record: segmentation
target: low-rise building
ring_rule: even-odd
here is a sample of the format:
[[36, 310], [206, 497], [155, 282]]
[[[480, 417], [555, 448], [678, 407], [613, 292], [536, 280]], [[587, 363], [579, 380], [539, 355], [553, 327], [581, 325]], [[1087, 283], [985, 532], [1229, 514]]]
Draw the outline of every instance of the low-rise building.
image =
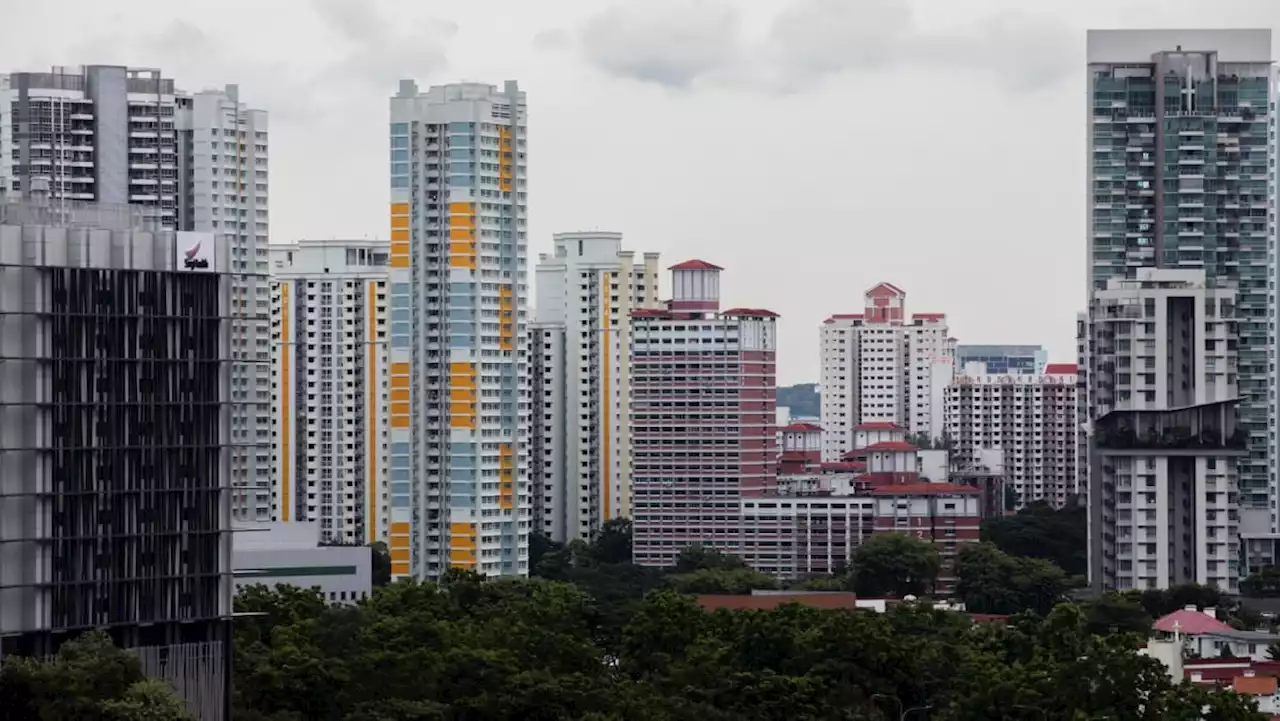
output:
[[250, 584], [285, 585], [317, 589], [326, 600], [337, 603], [352, 603], [367, 597], [372, 589], [372, 550], [369, 546], [346, 545], [321, 545], [321, 531], [319, 522], [273, 522], [236, 525], [233, 547], [233, 576], [236, 593]]

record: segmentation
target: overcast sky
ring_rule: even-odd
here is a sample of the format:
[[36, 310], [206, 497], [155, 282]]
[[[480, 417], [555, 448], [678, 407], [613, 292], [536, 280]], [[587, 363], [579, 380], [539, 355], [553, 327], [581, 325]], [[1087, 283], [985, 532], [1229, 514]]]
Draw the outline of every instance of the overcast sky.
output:
[[404, 76], [424, 85], [463, 80], [497, 83], [513, 77], [527, 90], [530, 109], [530, 268], [558, 230], [618, 230], [636, 251], [661, 251], [666, 265], [696, 256], [723, 265], [725, 304], [773, 309], [781, 314], [780, 384], [818, 379], [818, 327], [828, 314], [859, 311], [862, 291], [883, 280], [907, 290], [909, 312], [946, 312], [961, 343], [1043, 343], [1054, 360], [1074, 361], [1074, 318], [1084, 301], [1084, 31], [1091, 27], [1272, 27], [1280, 23], [1280, 0], [539, 0], [424, 2], [417, 0], [130, 0], [61, 0], [55, 3], [6, 2], [0, 27], [0, 72], [94, 63], [160, 67], [187, 91], [238, 82], [242, 100], [271, 112], [271, 240], [278, 243], [306, 237], [387, 237], [387, 99]]

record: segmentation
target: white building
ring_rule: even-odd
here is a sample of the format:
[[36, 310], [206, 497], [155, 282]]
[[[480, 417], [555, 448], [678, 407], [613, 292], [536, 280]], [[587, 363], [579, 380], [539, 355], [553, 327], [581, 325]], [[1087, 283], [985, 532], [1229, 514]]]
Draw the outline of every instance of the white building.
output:
[[[500, 88], [475, 82], [435, 86], [422, 93], [413, 80], [401, 80], [398, 94], [390, 99], [390, 382], [392, 389], [409, 388], [408, 400], [390, 402], [390, 462], [392, 473], [390, 544], [394, 577], [437, 578], [452, 566], [490, 575], [525, 575], [528, 571], [528, 540], [532, 507], [527, 473], [530, 416], [527, 317], [527, 108], [524, 94], [512, 80]], [[408, 485], [394, 485], [407, 473]]]
[[1110, 279], [1105, 290], [1095, 291], [1085, 331], [1088, 387], [1092, 417], [1089, 421], [1090, 577], [1095, 587], [1118, 590], [1160, 588], [1187, 583], [1207, 584], [1235, 593], [1238, 575], [1238, 461], [1246, 452], [1246, 433], [1237, 425], [1237, 351], [1232, 330], [1238, 315], [1235, 289], [1206, 287], [1204, 272], [1197, 269], [1140, 268], [1133, 280]]
[[49, 203], [84, 201], [138, 206], [147, 222], [164, 229], [213, 232], [231, 245], [232, 313], [237, 316], [231, 341], [233, 404], [231, 431], [238, 444], [232, 455], [233, 513], [239, 519], [268, 521], [271, 517], [271, 452], [270, 309], [268, 275], [268, 124], [266, 111], [250, 109], [239, 102], [237, 85], [188, 95], [158, 69], [100, 65], [78, 67], [55, 67], [47, 72], [0, 75], [0, 188], [16, 199], [26, 196], [36, 182], [48, 191]]
[[261, 521], [279, 517], [272, 495], [272, 382], [271, 359], [273, 331], [270, 315], [268, 184], [268, 117], [266, 111], [251, 109], [239, 101], [238, 87], [230, 84], [223, 90], [210, 90], [176, 97], [175, 125], [178, 135], [180, 192], [178, 196], [178, 217], [181, 228], [216, 233], [231, 249], [233, 330], [231, 339], [233, 400], [232, 433], [246, 444], [232, 456], [233, 517]]
[[910, 434], [940, 435], [943, 422], [943, 390], [954, 372], [955, 341], [950, 337], [945, 315], [933, 313], [906, 314], [905, 291], [889, 283], [880, 283], [865, 293], [863, 313], [832, 315], [821, 328], [821, 425], [824, 431], [823, 461], [835, 461], [854, 447], [854, 432], [859, 423], [892, 422], [904, 427]]
[[537, 269], [537, 302], [531, 333], [533, 428], [531, 467], [535, 529], [558, 541], [589, 538], [609, 518], [631, 517], [630, 354], [631, 310], [659, 307], [658, 253], [645, 253], [638, 262], [633, 251], [622, 249], [622, 234], [614, 232], [556, 233], [553, 253], [541, 254]]
[[318, 522], [303, 522], [244, 523], [236, 527], [233, 539], [232, 564], [235, 592], [252, 585], [289, 586], [318, 591], [324, 599], [332, 603], [351, 604], [368, 597], [372, 589], [372, 550], [366, 546], [322, 545], [323, 535]]
[[388, 388], [387, 325], [388, 319], [387, 284], [389, 245], [386, 241], [356, 240], [306, 240], [272, 247], [273, 407], [275, 476], [271, 495], [275, 520], [316, 522], [322, 541], [361, 544], [388, 540], [388, 497], [391, 486], [387, 444], [388, 402], [409, 390]]
[[951, 444], [952, 461], [960, 468], [975, 468], [983, 463], [982, 450], [996, 450], [1003, 459], [1002, 468], [1006, 487], [1017, 491], [1019, 506], [1044, 499], [1059, 508], [1081, 490], [1078, 469], [1077, 368], [1075, 364], [1047, 364], [1042, 373], [990, 374], [983, 363], [970, 363], [946, 389], [946, 435]]

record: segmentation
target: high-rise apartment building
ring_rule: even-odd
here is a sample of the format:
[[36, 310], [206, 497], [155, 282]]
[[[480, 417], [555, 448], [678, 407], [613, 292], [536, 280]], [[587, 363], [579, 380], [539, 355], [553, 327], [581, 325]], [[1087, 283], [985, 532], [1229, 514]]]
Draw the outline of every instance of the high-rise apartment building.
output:
[[38, 196], [43, 179], [33, 182], [24, 202], [0, 202], [0, 411], [0, 653], [52, 654], [61, 642], [91, 628], [105, 628], [121, 647], [136, 649], [147, 674], [172, 680], [199, 719], [222, 721], [229, 712], [231, 584], [230, 462], [238, 440], [231, 436], [230, 251], [214, 234], [153, 230], [155, 213], [135, 206], [82, 203], [63, 198], [54, 203]]
[[1042, 499], [1059, 508], [1081, 491], [1078, 464], [1077, 368], [1075, 364], [1047, 364], [1042, 373], [991, 373], [983, 363], [973, 362], [962, 369], [946, 390], [945, 428], [951, 454], [950, 463], [959, 468], [978, 468], [989, 451], [996, 451], [1001, 458], [1005, 487], [1016, 491], [1019, 506]]
[[268, 156], [267, 113], [240, 104], [237, 87], [187, 94], [158, 69], [100, 65], [53, 68], [49, 72], [0, 74], [0, 186], [13, 198], [27, 197], [34, 182], [47, 191], [50, 205], [90, 201], [138, 206], [148, 227], [213, 233], [230, 245], [233, 325], [231, 344], [232, 370], [232, 435], [239, 443], [232, 450], [233, 513], [244, 520], [271, 519], [270, 305], [268, 275]]
[[631, 373], [633, 528], [633, 558], [638, 565], [671, 566], [683, 547], [694, 544], [708, 545], [753, 562], [754, 548], [745, 547], [740, 499], [768, 494], [776, 485], [778, 458], [776, 424], [776, 313], [749, 307], [720, 311], [720, 267], [698, 259], [672, 266], [672, 296], [665, 308], [632, 310]]
[[275, 445], [273, 456], [276, 474], [272, 496], [274, 515], [280, 520], [318, 522], [321, 541], [357, 544], [388, 540], [389, 529], [388, 405], [393, 391], [388, 386], [388, 301], [389, 243], [371, 240], [304, 240], [271, 247], [274, 346], [273, 359]]
[[1141, 268], [1134, 279], [1112, 278], [1105, 290], [1096, 290], [1083, 332], [1092, 417], [1088, 425], [1090, 580], [1097, 589], [1160, 589], [1187, 583], [1209, 584], [1234, 594], [1238, 578], [1238, 462], [1246, 453], [1247, 433], [1237, 419], [1237, 373], [1239, 353], [1235, 327], [1239, 313], [1236, 288], [1209, 287], [1201, 269]]
[[490, 575], [527, 575], [531, 503], [528, 475], [530, 366], [527, 351], [527, 111], [525, 95], [512, 80], [501, 87], [472, 83], [437, 86], [421, 93], [414, 81], [404, 79], [390, 103], [390, 287], [389, 382], [390, 544], [394, 577], [436, 578], [452, 566]]
[[859, 424], [874, 422], [894, 422], [913, 434], [926, 434], [931, 438], [940, 437], [943, 429], [943, 390], [954, 374], [955, 341], [951, 338], [944, 313], [905, 313], [906, 292], [890, 283], [880, 283], [865, 293], [863, 313], [833, 315], [825, 321], [821, 330], [821, 425], [824, 430], [823, 460], [833, 463], [854, 447], [854, 432]]
[[1047, 363], [1048, 355], [1041, 345], [975, 345], [961, 344], [956, 346], [955, 353], [957, 370], [962, 369], [971, 363], [983, 363], [988, 374], [1037, 374], [1043, 372]]
[[634, 251], [622, 249], [622, 234], [614, 232], [556, 233], [552, 254], [541, 254], [537, 269], [537, 299], [530, 334], [533, 433], [530, 471], [535, 529], [560, 542], [577, 538], [586, 540], [610, 518], [631, 516], [631, 476], [632, 472], [630, 410], [632, 310], [658, 308], [658, 253], [645, 253], [639, 261]]
[[[1230, 343], [1238, 347], [1238, 385], [1241, 427], [1249, 440], [1249, 455], [1241, 460], [1239, 499], [1243, 507], [1262, 509], [1268, 531], [1277, 531], [1276, 493], [1269, 457], [1276, 431], [1274, 413], [1268, 418], [1269, 392], [1274, 392], [1274, 319], [1268, 319], [1274, 296], [1268, 285], [1275, 277], [1268, 246], [1274, 242], [1274, 204], [1273, 74], [1270, 30], [1101, 30], [1088, 33], [1088, 147], [1089, 279], [1092, 292], [1105, 291], [1113, 278], [1135, 278], [1142, 268], [1202, 268], [1208, 289], [1232, 289], [1237, 295]], [[1098, 415], [1099, 389], [1091, 387], [1094, 419]]]

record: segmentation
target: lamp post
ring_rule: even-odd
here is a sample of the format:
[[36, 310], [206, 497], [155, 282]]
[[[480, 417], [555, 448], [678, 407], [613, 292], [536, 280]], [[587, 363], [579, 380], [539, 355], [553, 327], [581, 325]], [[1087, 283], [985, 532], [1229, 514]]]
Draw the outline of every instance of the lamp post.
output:
[[899, 721], [905, 721], [911, 713], [918, 711], [924, 711], [933, 708], [931, 704], [908, 708], [904, 708], [904, 704], [898, 697], [886, 694], [881, 694], [877, 693], [872, 696], [873, 700], [880, 698], [891, 700], [895, 703], [898, 711], [898, 717]]

